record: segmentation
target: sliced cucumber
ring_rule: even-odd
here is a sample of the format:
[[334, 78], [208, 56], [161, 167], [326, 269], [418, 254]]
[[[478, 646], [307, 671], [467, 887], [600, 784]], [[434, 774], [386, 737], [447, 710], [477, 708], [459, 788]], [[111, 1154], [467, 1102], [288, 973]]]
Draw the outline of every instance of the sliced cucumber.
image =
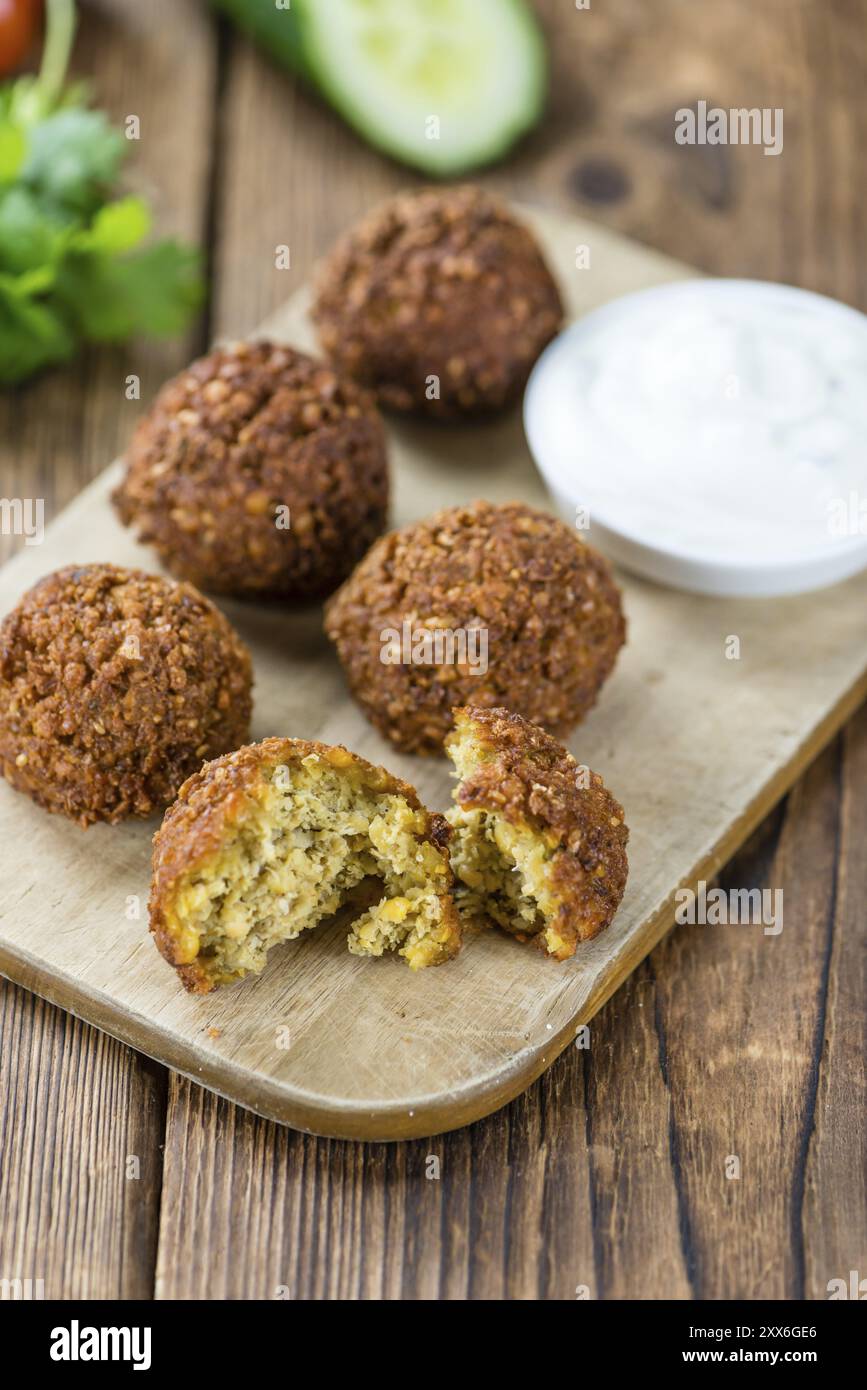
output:
[[540, 117], [548, 81], [544, 42], [535, 19], [524, 0], [292, 0], [290, 9], [278, 10], [273, 0], [216, 0], [284, 61], [306, 73], [340, 114], [370, 143], [398, 160], [433, 175], [457, 175], [501, 157]]

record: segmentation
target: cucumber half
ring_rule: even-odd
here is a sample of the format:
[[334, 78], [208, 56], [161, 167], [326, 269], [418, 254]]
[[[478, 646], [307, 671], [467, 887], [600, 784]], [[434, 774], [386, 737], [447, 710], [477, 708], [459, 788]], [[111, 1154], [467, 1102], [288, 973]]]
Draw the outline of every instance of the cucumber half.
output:
[[546, 49], [538, 24], [524, 0], [292, 0], [288, 7], [278, 7], [273, 0], [215, 0], [218, 4], [263, 42], [275, 56], [306, 74], [331, 104], [368, 142], [397, 160], [435, 176], [454, 176], [499, 158], [537, 121], [543, 108], [547, 83]]

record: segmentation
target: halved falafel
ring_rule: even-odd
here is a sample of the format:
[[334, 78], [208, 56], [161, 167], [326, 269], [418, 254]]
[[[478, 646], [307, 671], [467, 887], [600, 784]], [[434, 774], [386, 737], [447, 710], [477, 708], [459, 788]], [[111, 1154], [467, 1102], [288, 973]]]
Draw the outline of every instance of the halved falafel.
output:
[[389, 482], [383, 425], [370, 395], [326, 365], [284, 345], [259, 340], [218, 348], [167, 383], [136, 430], [127, 453], [127, 472], [113, 499], [123, 522], [136, 528], [141, 541], [153, 544], [168, 570], [206, 590], [245, 597], [309, 598], [330, 594], [383, 529], [387, 515]]
[[326, 632], [335, 645], [352, 693], [373, 724], [401, 750], [437, 754], [452, 725], [452, 709], [457, 705], [504, 706], [562, 737], [591, 709], [626, 637], [619, 592], [606, 560], [558, 518], [518, 502], [498, 505], [480, 501], [467, 506], [453, 507], [391, 533], [378, 540], [326, 607]]
[[500, 410], [518, 397], [538, 356], [560, 327], [563, 311], [559, 292], [532, 233], [497, 199], [478, 187], [463, 186], [446, 190], [432, 189], [398, 195], [366, 218], [341, 241], [321, 268], [313, 314], [325, 352], [337, 366], [374, 391], [383, 407], [448, 419]]
[[66, 567], [40, 580], [0, 625], [0, 767], [6, 780], [49, 811], [64, 814], [84, 826], [98, 821], [115, 822], [130, 816], [146, 816], [171, 801], [186, 778], [206, 760], [238, 745], [249, 736], [252, 674], [249, 653], [223, 614], [191, 585], [106, 563]]
[[445, 962], [458, 952], [462, 932], [451, 892], [452, 880], [447, 849], [448, 829], [443, 818], [425, 811], [412, 787], [342, 747], [289, 738], [270, 738], [211, 762], [185, 784], [154, 839], [154, 877], [150, 903], [151, 925], [160, 952], [177, 970], [187, 990], [203, 993], [263, 969], [271, 945], [295, 938], [338, 910], [355, 888], [372, 878], [382, 880], [376, 901], [352, 922], [348, 942], [351, 953], [374, 956], [396, 950], [414, 970]]
[[460, 909], [476, 920], [491, 919], [503, 929], [561, 961], [574, 955], [578, 943], [593, 938], [611, 923], [624, 894], [628, 870], [626, 847], [628, 836], [623, 809], [605, 788], [601, 776], [579, 766], [573, 756], [546, 732], [506, 709], [461, 708], [455, 711], [455, 728], [445, 745], [460, 780], [453, 807], [446, 815], [452, 829], [449, 857], [459, 882], [457, 894]]

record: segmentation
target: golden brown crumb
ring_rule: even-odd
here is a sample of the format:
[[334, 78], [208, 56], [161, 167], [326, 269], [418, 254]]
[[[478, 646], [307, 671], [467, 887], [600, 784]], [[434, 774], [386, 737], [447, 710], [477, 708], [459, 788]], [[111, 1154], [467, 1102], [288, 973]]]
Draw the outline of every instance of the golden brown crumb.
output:
[[456, 709], [455, 729], [445, 744], [461, 779], [455, 795], [456, 805], [447, 815], [453, 830], [450, 857], [460, 883], [459, 900], [470, 916], [486, 916], [522, 940], [529, 940], [559, 961], [572, 957], [579, 942], [589, 940], [610, 924], [622, 899], [628, 874], [626, 847], [628, 836], [623, 809], [605, 788], [601, 777], [580, 765], [553, 737], [506, 709]]
[[[372, 723], [401, 750], [424, 753], [439, 752], [451, 725], [454, 706], [506, 707], [562, 737], [587, 714], [613, 667], [626, 633], [619, 592], [606, 561], [558, 518], [517, 502], [499, 505], [480, 501], [468, 506], [450, 508], [385, 536], [375, 544], [326, 607], [326, 631], [336, 647], [352, 692]], [[386, 633], [403, 633], [405, 623], [410, 632], [463, 633], [466, 640], [484, 638], [484, 661], [469, 661], [383, 661]]]
[[190, 585], [107, 564], [70, 566], [46, 577], [30, 590], [0, 626], [0, 766], [7, 781], [49, 811], [62, 813], [83, 825], [151, 814], [173, 799], [184, 780], [206, 760], [242, 743], [249, 733], [252, 676], [249, 653], [219, 609]]
[[536, 359], [561, 325], [562, 305], [557, 287], [531, 232], [498, 200], [478, 187], [403, 193], [375, 211], [343, 239], [322, 267], [313, 313], [325, 352], [340, 368], [376, 392], [383, 407], [447, 418], [499, 410], [518, 397]]
[[262, 341], [218, 348], [167, 383], [136, 431], [127, 454], [127, 474], [113, 498], [124, 524], [135, 526], [142, 541], [153, 544], [167, 568], [210, 592], [302, 599], [331, 593], [385, 526], [388, 501], [388, 473], [383, 426], [370, 396], [328, 366], [286, 346]]

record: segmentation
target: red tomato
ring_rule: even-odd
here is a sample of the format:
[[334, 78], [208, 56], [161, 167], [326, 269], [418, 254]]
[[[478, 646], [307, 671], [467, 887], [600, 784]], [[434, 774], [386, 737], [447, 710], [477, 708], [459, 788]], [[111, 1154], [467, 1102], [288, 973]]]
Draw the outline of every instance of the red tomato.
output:
[[0, 76], [4, 76], [16, 70], [26, 57], [37, 33], [41, 8], [40, 0], [0, 0]]

